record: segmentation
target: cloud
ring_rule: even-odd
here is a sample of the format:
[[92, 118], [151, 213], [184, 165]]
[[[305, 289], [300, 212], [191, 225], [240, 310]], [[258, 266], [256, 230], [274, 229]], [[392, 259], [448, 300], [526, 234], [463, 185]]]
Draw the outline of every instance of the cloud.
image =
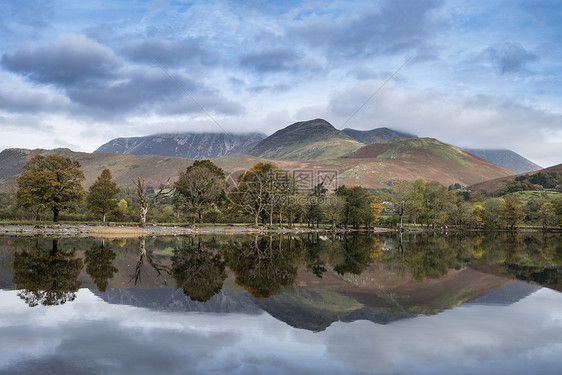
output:
[[22, 47], [12, 54], [5, 53], [2, 57], [2, 66], [9, 71], [26, 76], [35, 83], [53, 84], [66, 87], [74, 84], [106, 79], [110, 78], [117, 64], [113, 53], [109, 48], [81, 35], [71, 34], [63, 34], [53, 43]]
[[240, 65], [244, 68], [253, 70], [259, 73], [266, 73], [290, 71], [297, 71], [301, 69], [299, 62], [300, 58], [298, 54], [295, 51], [287, 49], [273, 49], [271, 50], [267, 50], [245, 54], [240, 57]]
[[[419, 135], [421, 137], [431, 137], [460, 147], [483, 148], [502, 148], [511, 149], [534, 162], [545, 167], [560, 163], [560, 153], [556, 149], [562, 147], [562, 138], [555, 139], [555, 130], [559, 129], [562, 122], [562, 115], [538, 108], [522, 100], [494, 95], [478, 95], [467, 93], [445, 93], [433, 90], [403, 90], [390, 83], [383, 89], [345, 126], [358, 129], [371, 129], [383, 126]], [[379, 83], [361, 85], [353, 89], [340, 91], [333, 95], [328, 106], [328, 116], [336, 126], [348, 119], [358, 108], [378, 87]]]
[[299, 40], [314, 48], [321, 48], [328, 56], [349, 59], [354, 59], [372, 56], [391, 54], [426, 48], [430, 38], [443, 29], [446, 24], [431, 13], [440, 7], [443, 2], [439, 0], [404, 0], [392, 1], [388, 0], [383, 2], [378, 9], [373, 9], [370, 2], [368, 8], [359, 10], [355, 13], [342, 15], [334, 19], [332, 15], [319, 16], [315, 15], [296, 23], [287, 33], [290, 40]]
[[156, 63], [174, 67], [195, 63], [207, 65], [216, 65], [218, 62], [218, 55], [204, 47], [202, 40], [194, 39], [189, 39], [178, 41], [173, 41], [158, 39], [148, 39], [146, 40], [137, 40], [129, 42], [123, 47], [122, 51], [127, 57], [133, 61], [145, 63], [152, 65]]
[[538, 59], [536, 55], [530, 52], [518, 43], [501, 43], [488, 47], [485, 52], [491, 62], [495, 64], [502, 74], [509, 73], [515, 73], [525, 71], [526, 67], [529, 63]]

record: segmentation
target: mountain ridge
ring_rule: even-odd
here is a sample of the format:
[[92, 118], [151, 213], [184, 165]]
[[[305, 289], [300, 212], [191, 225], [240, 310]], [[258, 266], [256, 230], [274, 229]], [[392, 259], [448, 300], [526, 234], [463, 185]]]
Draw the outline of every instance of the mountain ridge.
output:
[[297, 122], [279, 130], [263, 140], [247, 153], [253, 156], [271, 159], [304, 160], [331, 159], [343, 156], [361, 147], [363, 145], [336, 128], [324, 119], [316, 119], [312, 120]]
[[205, 159], [246, 153], [267, 136], [265, 134], [257, 132], [236, 134], [232, 133], [214, 133], [210, 132], [200, 133], [175, 133], [157, 134], [140, 137], [126, 137], [113, 139], [96, 149], [93, 153], [109, 153], [143, 155], [154, 155], [200, 159]]

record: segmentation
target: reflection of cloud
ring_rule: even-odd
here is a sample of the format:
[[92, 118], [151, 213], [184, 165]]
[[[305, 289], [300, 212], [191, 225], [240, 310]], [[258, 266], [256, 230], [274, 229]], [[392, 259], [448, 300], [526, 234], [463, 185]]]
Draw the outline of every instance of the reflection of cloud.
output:
[[[401, 321], [382, 326], [373, 326], [366, 322], [355, 322], [350, 326], [339, 323], [334, 325], [327, 332], [327, 345], [331, 353], [347, 363], [354, 363], [361, 369], [367, 370], [376, 366], [377, 372], [414, 374], [419, 373], [497, 373], [526, 374], [535, 372], [534, 353], [542, 353], [541, 361], [555, 369], [562, 365], [562, 359], [558, 355], [562, 333], [561, 293], [543, 289], [533, 295], [511, 306], [466, 305], [433, 316]], [[473, 371], [478, 367], [482, 371]]]
[[316, 333], [292, 328], [266, 314], [251, 316], [237, 314], [169, 313], [118, 305], [111, 305], [99, 300], [89, 291], [81, 290], [76, 301], [62, 306], [28, 308], [16, 295], [15, 291], [0, 292], [0, 335], [0, 372], [33, 373], [48, 368], [59, 373], [98, 372], [109, 374], [180, 373], [284, 374], [288, 373], [303, 374], [330, 373], [352, 374], [371, 373], [507, 373], [514, 374], [533, 373], [539, 366], [544, 373], [554, 373], [562, 363], [559, 353], [562, 334], [562, 298], [559, 292], [543, 289], [511, 306], [466, 305], [437, 315], [379, 325], [364, 321], [334, 324], [324, 332]]

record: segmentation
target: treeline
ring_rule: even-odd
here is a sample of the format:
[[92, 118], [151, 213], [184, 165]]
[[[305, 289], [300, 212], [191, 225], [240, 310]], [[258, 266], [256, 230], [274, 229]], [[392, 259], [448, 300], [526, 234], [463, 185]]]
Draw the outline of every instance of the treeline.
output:
[[391, 211], [397, 214], [388, 219], [389, 224], [401, 226], [405, 223], [421, 224], [427, 227], [441, 227], [445, 226], [462, 228], [485, 229], [514, 229], [524, 223], [530, 223], [544, 227], [557, 226], [562, 227], [562, 195], [558, 195], [553, 198], [546, 195], [531, 199], [525, 204], [515, 196], [495, 197], [488, 194], [484, 191], [475, 194], [474, 198], [467, 200], [465, 194], [449, 191], [443, 186], [436, 182], [425, 183], [422, 179], [411, 182], [404, 182], [396, 186], [393, 192], [387, 197]]
[[549, 171], [545, 172], [539, 172], [531, 175], [527, 174], [518, 176], [508, 181], [506, 186], [493, 192], [493, 196], [503, 196], [507, 194], [522, 191], [532, 190], [533, 191], [538, 191], [546, 189], [559, 190], [562, 183], [562, 173], [555, 171]]
[[[47, 212], [51, 212], [54, 222], [60, 219], [86, 221], [103, 220], [146, 223], [147, 219], [153, 222], [182, 223], [251, 223], [255, 225], [284, 226], [302, 225], [352, 228], [371, 227], [375, 224], [394, 227], [402, 227], [407, 224], [421, 225], [427, 228], [439, 228], [450, 227], [480, 229], [514, 229], [525, 223], [545, 227], [562, 227], [562, 194], [550, 196], [543, 192], [523, 202], [511, 193], [502, 197], [482, 191], [471, 194], [465, 191], [447, 189], [436, 181], [426, 182], [422, 180], [399, 183], [391, 192], [369, 191], [359, 186], [340, 186], [330, 191], [321, 183], [303, 188], [292, 174], [271, 163], [258, 163], [243, 173], [230, 177], [228, 184], [224, 171], [209, 160], [198, 160], [181, 172], [174, 184], [163, 183], [156, 187], [148, 186], [140, 176], [129, 186], [117, 186], [106, 168], [86, 192], [82, 189], [83, 173], [78, 162], [65, 157], [37, 155], [24, 165], [14, 193], [0, 195], [0, 216], [5, 219], [48, 219]], [[512, 184], [530, 184], [534, 186], [557, 186], [561, 175], [557, 172], [540, 172], [532, 175], [518, 176], [506, 188], [510, 191]]]
[[232, 180], [234, 187], [228, 184], [223, 170], [208, 160], [198, 160], [181, 172], [175, 184], [162, 184], [157, 188], [146, 185], [144, 180], [140, 177], [129, 186], [118, 187], [107, 168], [103, 171], [86, 193], [80, 184], [85, 178], [79, 163], [68, 158], [53, 155], [45, 157], [38, 155], [24, 165], [21, 175], [17, 180], [17, 190], [12, 198], [4, 194], [3, 209], [3, 218], [30, 218], [43, 219], [49, 210], [52, 214], [52, 220], [57, 222], [62, 214], [64, 219], [87, 220], [137, 221], [144, 225], [149, 215], [154, 222], [199, 223], [234, 222], [287, 226], [306, 223], [310, 226], [328, 224], [332, 227], [370, 227], [379, 220], [379, 214], [383, 208], [377, 196], [358, 186], [349, 187], [341, 186], [331, 192], [320, 183], [309, 189], [301, 189], [288, 171], [284, 171], [270, 163], [259, 163]]

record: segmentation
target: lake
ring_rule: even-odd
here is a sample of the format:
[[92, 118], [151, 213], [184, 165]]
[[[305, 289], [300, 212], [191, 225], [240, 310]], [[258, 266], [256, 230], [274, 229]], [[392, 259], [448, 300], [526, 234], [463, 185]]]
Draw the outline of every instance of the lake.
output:
[[409, 374], [558, 374], [562, 364], [562, 239], [560, 234], [526, 233], [450, 234], [385, 234], [366, 236], [341, 236], [323, 235], [168, 237], [102, 240], [90, 239], [0, 238], [0, 373], [5, 374]]

